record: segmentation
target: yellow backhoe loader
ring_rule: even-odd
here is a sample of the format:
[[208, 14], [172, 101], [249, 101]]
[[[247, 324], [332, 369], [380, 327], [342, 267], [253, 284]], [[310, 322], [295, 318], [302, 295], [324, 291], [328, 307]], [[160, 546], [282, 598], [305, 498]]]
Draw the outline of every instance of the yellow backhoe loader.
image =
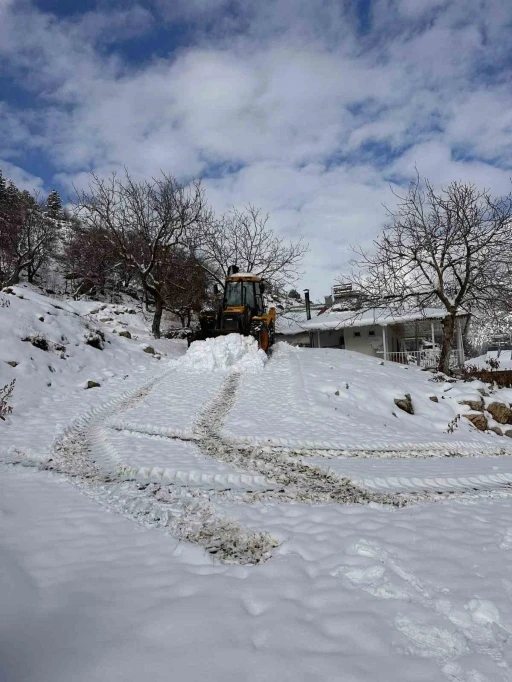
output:
[[190, 342], [197, 340], [233, 333], [238, 333], [245, 336], [253, 336], [258, 342], [259, 347], [267, 353], [275, 340], [275, 327], [276, 311], [273, 307], [267, 310], [264, 299], [265, 283], [261, 277], [250, 273], [240, 273], [237, 266], [230, 266], [225, 282], [223, 299], [217, 311], [211, 311], [202, 313], [199, 318], [200, 329], [190, 337]]

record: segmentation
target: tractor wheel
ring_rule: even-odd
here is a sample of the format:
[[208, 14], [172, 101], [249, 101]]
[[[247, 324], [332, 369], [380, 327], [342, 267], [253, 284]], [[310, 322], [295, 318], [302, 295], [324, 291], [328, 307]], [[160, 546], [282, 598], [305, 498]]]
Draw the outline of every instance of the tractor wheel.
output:
[[270, 334], [268, 326], [264, 323], [259, 330], [258, 338], [258, 342], [259, 348], [268, 353], [270, 346]]

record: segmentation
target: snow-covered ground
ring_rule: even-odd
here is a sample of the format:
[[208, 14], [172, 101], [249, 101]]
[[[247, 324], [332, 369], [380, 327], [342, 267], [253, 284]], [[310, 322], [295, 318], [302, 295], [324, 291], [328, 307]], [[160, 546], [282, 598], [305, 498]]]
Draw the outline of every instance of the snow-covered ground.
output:
[[[489, 427], [498, 425], [487, 412], [492, 402], [512, 402], [511, 390], [491, 392], [482, 384], [433, 380], [433, 374], [343, 351], [296, 349], [280, 344], [268, 360], [251, 339], [232, 336], [186, 346], [181, 342], [150, 340], [145, 319], [128, 307], [51, 300], [28, 287], [18, 287], [0, 312], [0, 386], [16, 377], [12, 415], [0, 423], [0, 605], [0, 682], [108, 682], [118, 680], [295, 680], [504, 682], [512, 679], [512, 504], [512, 439], [476, 430], [463, 415], [485, 414]], [[394, 403], [408, 395], [415, 414], [408, 414]], [[85, 342], [100, 331], [102, 350]], [[46, 351], [33, 345], [35, 335], [46, 338]], [[101, 386], [86, 389], [89, 380]], [[143, 352], [149, 343], [156, 353]]]

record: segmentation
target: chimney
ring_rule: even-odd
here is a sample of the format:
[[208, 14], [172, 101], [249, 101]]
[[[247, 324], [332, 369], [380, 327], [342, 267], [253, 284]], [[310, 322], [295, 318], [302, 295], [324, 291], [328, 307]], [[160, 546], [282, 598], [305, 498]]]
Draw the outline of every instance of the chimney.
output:
[[311, 320], [311, 307], [310, 302], [309, 289], [305, 289], [304, 292], [305, 296], [303, 297], [305, 298], [306, 314], [307, 320]]

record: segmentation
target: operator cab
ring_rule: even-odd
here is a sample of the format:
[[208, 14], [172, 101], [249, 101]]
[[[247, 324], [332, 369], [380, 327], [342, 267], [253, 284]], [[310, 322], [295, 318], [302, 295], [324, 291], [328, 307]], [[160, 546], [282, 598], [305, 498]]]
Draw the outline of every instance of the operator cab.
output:
[[223, 305], [223, 309], [234, 308], [249, 308], [251, 312], [252, 316], [258, 316], [263, 314], [265, 309], [263, 296], [265, 288], [264, 282], [259, 277], [252, 275], [240, 275], [236, 274], [231, 276], [226, 283]]

